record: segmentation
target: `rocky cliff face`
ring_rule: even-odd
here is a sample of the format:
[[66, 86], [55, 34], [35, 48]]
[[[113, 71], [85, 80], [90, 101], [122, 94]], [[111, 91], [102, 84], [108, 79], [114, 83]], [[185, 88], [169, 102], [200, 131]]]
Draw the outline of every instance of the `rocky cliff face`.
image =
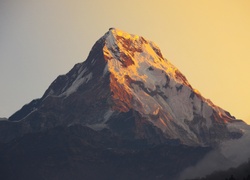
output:
[[[50, 86], [45, 93], [42, 98], [33, 101], [25, 106], [10, 117], [8, 122], [0, 123], [0, 127], [5, 135], [1, 136], [1, 141], [7, 141], [27, 133], [44, 131], [57, 126], [71, 126], [75, 124], [80, 124], [96, 131], [106, 129], [119, 136], [126, 139], [135, 139], [146, 140], [148, 143], [157, 144], [173, 141], [183, 144], [190, 145], [213, 146], [223, 140], [240, 137], [242, 133], [239, 129], [228, 129], [226, 124], [233, 124], [236, 120], [226, 111], [215, 105], [209, 100], [205, 98], [196, 90], [191, 86], [183, 74], [163, 56], [158, 46], [152, 42], [136, 35], [132, 35], [117, 29], [112, 28], [102, 37], [95, 43], [86, 61], [75, 65], [67, 74], [59, 76]], [[12, 127], [16, 128], [15, 133], [8, 133]]]

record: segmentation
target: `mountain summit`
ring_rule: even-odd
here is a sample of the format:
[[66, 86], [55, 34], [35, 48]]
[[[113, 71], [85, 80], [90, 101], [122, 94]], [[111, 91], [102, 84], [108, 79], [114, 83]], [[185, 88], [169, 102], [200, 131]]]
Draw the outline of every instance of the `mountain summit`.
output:
[[139, 139], [155, 144], [170, 141], [174, 141], [188, 145], [193, 145], [212, 146], [223, 140], [240, 137], [242, 133], [238, 130], [229, 129], [227, 125], [235, 122], [235, 118], [230, 115], [230, 113], [215, 105], [209, 100], [205, 98], [196, 90], [191, 86], [183, 74], [163, 56], [158, 46], [154, 43], [140, 36], [130, 34], [114, 28], [111, 28], [108, 32], [95, 43], [86, 61], [75, 65], [66, 75], [59, 76], [50, 86], [45, 93], [42, 98], [33, 101], [22, 108], [9, 118], [9, 123], [14, 122], [18, 122], [18, 131], [6, 138], [9, 140], [14, 138], [23, 134], [42, 131], [61, 125], [66, 126], [71, 126], [75, 124], [80, 124], [96, 131], [100, 131], [106, 129], [119, 136], [126, 139]]

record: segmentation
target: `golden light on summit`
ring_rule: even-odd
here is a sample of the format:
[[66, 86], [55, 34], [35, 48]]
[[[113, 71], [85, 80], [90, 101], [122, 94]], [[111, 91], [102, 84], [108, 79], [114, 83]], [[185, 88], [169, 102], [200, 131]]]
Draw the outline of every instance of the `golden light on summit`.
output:
[[122, 31], [118, 29], [113, 28], [112, 31], [118, 36], [122, 37], [126, 39], [137, 40], [139, 39], [139, 36], [137, 35], [132, 35], [123, 31]]

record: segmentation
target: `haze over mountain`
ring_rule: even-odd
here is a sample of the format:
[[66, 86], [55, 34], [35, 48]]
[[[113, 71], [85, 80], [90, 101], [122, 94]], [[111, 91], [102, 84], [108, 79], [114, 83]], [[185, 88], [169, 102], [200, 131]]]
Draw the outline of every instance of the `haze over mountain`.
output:
[[[85, 164], [90, 160], [94, 167], [98, 164], [99, 171], [103, 173], [103, 168], [99, 163], [104, 160], [107, 164], [107, 178], [114, 177], [115, 162], [122, 165], [120, 174], [132, 173], [128, 176], [133, 179], [144, 178], [152, 179], [157, 177], [162, 178], [176, 178], [186, 168], [180, 177], [187, 177], [194, 169], [188, 167], [197, 163], [206, 164], [200, 167], [204, 170], [204, 174], [210, 173], [215, 166], [206, 167], [207, 158], [216, 157], [215, 164], [219, 161], [226, 168], [243, 162], [250, 153], [246, 152], [237, 157], [238, 149], [229, 154], [228, 149], [249, 139], [249, 126], [242, 121], [236, 119], [229, 113], [202, 96], [198, 91], [191, 86], [183, 74], [163, 56], [158, 46], [154, 43], [140, 36], [130, 34], [115, 28], [110, 28], [108, 32], [95, 43], [86, 61], [76, 64], [67, 74], [59, 76], [52, 83], [41, 98], [32, 101], [24, 106], [6, 121], [0, 121], [0, 141], [5, 144], [2, 153], [3, 162], [8, 164], [6, 172], [16, 171], [20, 173], [18, 169], [24, 163], [21, 158], [14, 168], [8, 163], [13, 161], [12, 157], [21, 157], [23, 151], [31, 151], [34, 159], [39, 160], [43, 151], [49, 157], [60, 148], [60, 153], [66, 154], [69, 161], [64, 162], [72, 171], [63, 178], [68, 179], [73, 173], [77, 174], [76, 180], [84, 175], [97, 179], [101, 177], [89, 171]], [[50, 173], [41, 176], [47, 179], [53, 176], [60, 177], [54, 172], [50, 172], [46, 166], [49, 160], [45, 156], [45, 162], [35, 165]], [[139, 158], [149, 158], [148, 153], [154, 157], [157, 151], [161, 151], [158, 163], [155, 158], [147, 162]], [[63, 159], [52, 157], [52, 164], [57, 165]], [[34, 178], [35, 174], [25, 174], [21, 177]], [[110, 150], [111, 156], [102, 155], [107, 149]], [[125, 161], [124, 155], [131, 157], [131, 162]], [[77, 169], [72, 170], [74, 166], [83, 170], [82, 174]], [[129, 168], [131, 165], [135, 166], [134, 172]], [[147, 177], [146, 169], [152, 170]], [[52, 139], [63, 139], [57, 143]], [[32, 163], [33, 159], [29, 157], [25, 157]], [[139, 157], [138, 164], [133, 161]], [[25, 172], [31, 164], [24, 167]], [[88, 149], [89, 155], [82, 149]], [[7, 172], [6, 177], [12, 178]], [[45, 148], [52, 146], [52, 150]], [[156, 169], [152, 169], [152, 162]], [[172, 163], [173, 167], [168, 169]]]

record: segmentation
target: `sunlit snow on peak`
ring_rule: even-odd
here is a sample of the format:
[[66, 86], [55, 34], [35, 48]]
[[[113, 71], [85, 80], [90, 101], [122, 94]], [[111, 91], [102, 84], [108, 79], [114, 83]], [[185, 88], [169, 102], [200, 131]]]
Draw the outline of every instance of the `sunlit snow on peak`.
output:
[[[105, 40], [105, 44], [103, 48], [103, 53], [107, 64], [106, 69], [110, 74], [110, 88], [113, 94], [114, 109], [122, 112], [126, 112], [130, 109], [134, 109], [170, 136], [176, 138], [181, 139], [184, 143], [192, 139], [193, 143], [200, 143], [201, 139], [197, 139], [197, 134], [201, 131], [208, 131], [209, 128], [213, 127], [213, 123], [217, 121], [223, 123], [234, 119], [222, 109], [214, 105], [211, 101], [204, 98], [197, 90], [193, 89], [183, 74], [163, 56], [158, 46], [153, 42], [147, 40], [140, 36], [130, 34], [120, 30], [112, 28], [108, 33]], [[189, 126], [197, 116], [206, 119], [192, 129]], [[176, 130], [176, 127], [181, 128], [184, 134], [182, 134]]]

